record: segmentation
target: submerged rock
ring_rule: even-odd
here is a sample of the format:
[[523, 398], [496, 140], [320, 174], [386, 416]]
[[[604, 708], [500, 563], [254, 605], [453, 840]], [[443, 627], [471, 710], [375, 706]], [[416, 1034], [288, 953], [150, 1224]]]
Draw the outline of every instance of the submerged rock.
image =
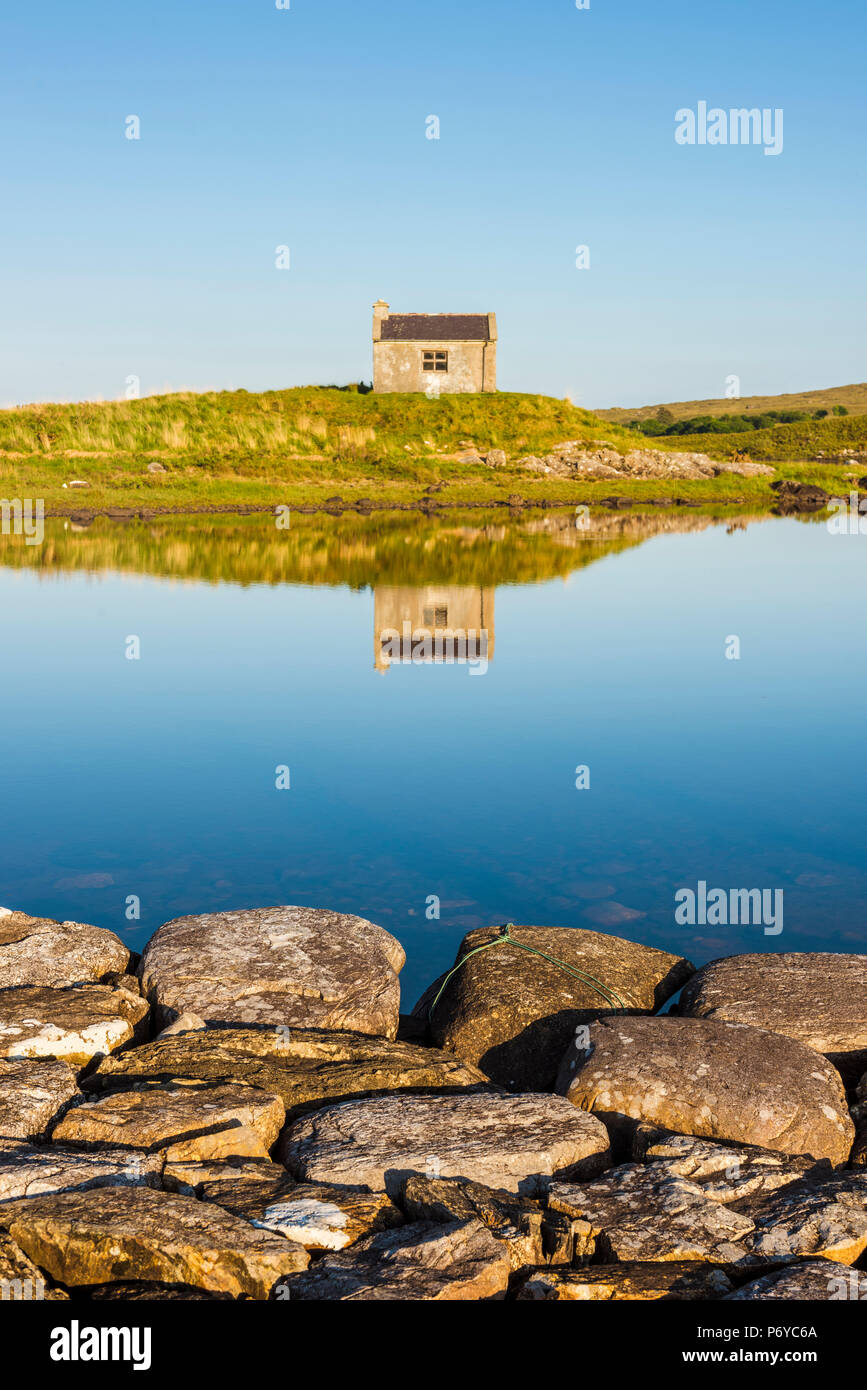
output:
[[[562, 1055], [577, 1026], [619, 1008], [651, 1012], [659, 1008], [690, 976], [695, 968], [683, 958], [613, 936], [577, 928], [511, 927], [511, 935], [519, 942], [556, 959], [587, 977], [584, 982], [537, 955], [509, 942], [490, 947], [469, 958], [444, 986], [430, 1017], [431, 1034], [435, 1044], [477, 1066], [500, 1085], [519, 1090], [552, 1089]], [[469, 932], [461, 943], [456, 960], [499, 938], [501, 929], [487, 928]], [[442, 985], [442, 978], [426, 992], [412, 1012], [426, 1018]]]
[[416, 1223], [380, 1233], [362, 1241], [344, 1254], [327, 1254], [306, 1273], [289, 1278], [277, 1293], [294, 1301], [332, 1300], [407, 1301], [456, 1301], [498, 1299], [504, 1297], [511, 1269], [505, 1250], [480, 1221], [466, 1221], [446, 1224]]
[[572, 1046], [565, 1056], [557, 1087], [577, 1106], [603, 1116], [614, 1132], [632, 1131], [632, 1120], [644, 1120], [683, 1134], [748, 1144], [792, 1154], [806, 1154], [842, 1165], [848, 1157], [854, 1135], [839, 1074], [827, 1060], [793, 1038], [745, 1025], [712, 1020], [666, 1016], [603, 1019], [589, 1027], [589, 1051]]
[[28, 1061], [0, 1061], [0, 1140], [44, 1140], [53, 1122], [79, 1093], [74, 1073], [66, 1062], [51, 1060]]
[[744, 1023], [791, 1037], [824, 1055], [853, 1083], [867, 1065], [867, 954], [791, 953], [742, 954], [715, 961], [699, 970], [686, 985], [678, 1007], [681, 1015]]
[[519, 1289], [517, 1296], [520, 1301], [591, 1301], [708, 1300], [722, 1298], [729, 1294], [733, 1286], [725, 1272], [718, 1267], [695, 1261], [672, 1261], [665, 1263], [644, 1263], [628, 1262], [602, 1266], [592, 1266], [576, 1269], [548, 1269], [534, 1272]]
[[147, 1002], [131, 990], [100, 984], [89, 984], [69, 988], [23, 987], [0, 990], [0, 1057], [13, 1058], [51, 1057], [64, 1059], [74, 1066], [83, 1067], [97, 1056], [109, 1053], [141, 1035], [149, 1012]]
[[572, 1108], [558, 1096], [534, 1095], [471, 1094], [460, 1096], [398, 1096], [354, 1102], [321, 1110], [290, 1125], [280, 1140], [280, 1157], [298, 1179], [368, 1187], [398, 1196], [407, 1178], [414, 1174], [467, 1178], [494, 1188], [531, 1195], [544, 1191], [553, 1174], [597, 1173], [609, 1164], [608, 1137], [603, 1125], [592, 1116]]
[[[251, 1130], [258, 1140], [257, 1156], [266, 1156], [282, 1128], [286, 1112], [279, 1097], [242, 1084], [212, 1086], [169, 1084], [118, 1092], [71, 1108], [54, 1131], [53, 1138], [57, 1143], [93, 1147], [117, 1145], [148, 1150], [185, 1145], [184, 1154], [173, 1154], [173, 1158], [225, 1157], [238, 1152], [236, 1131]], [[229, 1154], [214, 1149], [213, 1140], [228, 1144]]]
[[106, 1059], [81, 1084], [87, 1091], [102, 1091], [149, 1081], [187, 1078], [221, 1084], [242, 1082], [280, 1096], [290, 1117], [340, 1101], [407, 1091], [461, 1092], [473, 1088], [491, 1089], [483, 1073], [438, 1050], [354, 1033], [311, 1029], [211, 1029], [166, 1037]]
[[350, 914], [288, 906], [181, 917], [161, 926], [146, 946], [139, 969], [143, 987], [156, 1012], [158, 1026], [164, 1026], [185, 1012], [194, 1012], [209, 1023], [270, 1024], [346, 1029], [393, 1038], [397, 1033], [399, 1006], [399, 973], [406, 956], [395, 938], [375, 924]]
[[187, 1197], [155, 1192], [148, 1188], [104, 1188], [84, 1193], [64, 1193], [5, 1204], [1, 1220], [24, 1252], [56, 1281], [67, 1286], [105, 1284], [119, 1281], [177, 1283], [265, 1300], [276, 1282], [292, 1272], [305, 1268], [309, 1258], [303, 1247], [269, 1231], [263, 1231], [217, 1207]]
[[60, 988], [78, 983], [98, 981], [111, 972], [124, 972], [130, 960], [130, 952], [114, 933], [87, 924], [34, 917], [20, 911], [0, 911], [0, 991], [27, 985]]
[[606, 1262], [706, 1261], [717, 1264], [737, 1265], [745, 1259], [744, 1239], [753, 1229], [753, 1221], [708, 1198], [698, 1185], [665, 1171], [664, 1165], [629, 1165], [619, 1166], [593, 1183], [581, 1184], [552, 1183], [548, 1198], [549, 1206], [581, 1222], [584, 1229], [583, 1249], [576, 1252]]

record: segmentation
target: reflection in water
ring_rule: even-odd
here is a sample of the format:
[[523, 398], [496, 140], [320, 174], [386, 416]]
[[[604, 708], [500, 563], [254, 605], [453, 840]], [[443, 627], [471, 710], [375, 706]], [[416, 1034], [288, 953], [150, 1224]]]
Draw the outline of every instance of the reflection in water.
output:
[[375, 591], [374, 612], [374, 665], [377, 670], [386, 671], [392, 663], [409, 664], [469, 664], [481, 674], [494, 654], [494, 588], [449, 585], [429, 586], [378, 586]]

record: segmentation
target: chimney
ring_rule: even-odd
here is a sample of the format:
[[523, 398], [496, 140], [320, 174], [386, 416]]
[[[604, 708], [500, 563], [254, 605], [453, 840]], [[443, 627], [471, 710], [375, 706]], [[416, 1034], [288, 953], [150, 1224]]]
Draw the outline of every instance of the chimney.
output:
[[383, 321], [389, 317], [389, 304], [380, 298], [373, 306], [373, 335], [374, 341], [379, 341], [381, 334], [381, 325]]

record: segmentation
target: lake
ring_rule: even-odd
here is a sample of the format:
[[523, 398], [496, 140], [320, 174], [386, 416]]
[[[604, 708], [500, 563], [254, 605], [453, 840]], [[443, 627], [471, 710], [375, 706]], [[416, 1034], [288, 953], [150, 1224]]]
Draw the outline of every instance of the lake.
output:
[[[47, 523], [43, 545], [0, 537], [0, 630], [2, 649], [0, 904], [33, 913], [92, 922], [115, 930], [135, 950], [167, 919], [184, 914], [289, 902], [350, 911], [382, 924], [406, 946], [403, 1009], [449, 964], [464, 932], [503, 921], [594, 928], [684, 953], [697, 962], [746, 950], [865, 950], [867, 792], [861, 762], [867, 668], [863, 621], [867, 539], [832, 535], [817, 518], [719, 520], [684, 509], [676, 513], [605, 513], [584, 530], [570, 512], [292, 516], [285, 531], [269, 516]], [[711, 888], [780, 890], [785, 908], [778, 925], [675, 920], [675, 893], [703, 882]]]

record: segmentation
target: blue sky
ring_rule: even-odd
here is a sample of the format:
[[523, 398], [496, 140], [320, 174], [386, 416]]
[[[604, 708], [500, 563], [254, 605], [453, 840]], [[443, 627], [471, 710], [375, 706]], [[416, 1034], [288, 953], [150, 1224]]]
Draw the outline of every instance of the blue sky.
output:
[[[370, 307], [381, 296], [398, 311], [496, 310], [500, 326], [500, 389], [546, 392], [592, 406], [720, 396], [731, 373], [749, 395], [864, 380], [865, 97], [863, 71], [867, 18], [862, 0], [733, 0], [722, 6], [686, 0], [591, 0], [587, 11], [568, 0], [367, 0], [292, 0], [288, 11], [267, 0], [154, 0], [138, 5], [98, 0], [79, 6], [45, 0], [37, 6], [6, 6], [0, 17], [0, 99], [3, 295], [0, 402], [122, 396], [127, 376], [138, 376], [142, 392], [233, 387], [254, 389], [370, 378]], [[784, 149], [776, 158], [755, 147], [678, 146], [674, 112], [703, 100], [712, 106], [784, 109]], [[590, 246], [590, 269], [576, 270], [575, 246]], [[128, 115], [141, 118], [141, 139], [124, 138]], [[291, 248], [291, 269], [274, 267], [278, 245]], [[440, 117], [440, 140], [425, 139], [427, 116]]]

